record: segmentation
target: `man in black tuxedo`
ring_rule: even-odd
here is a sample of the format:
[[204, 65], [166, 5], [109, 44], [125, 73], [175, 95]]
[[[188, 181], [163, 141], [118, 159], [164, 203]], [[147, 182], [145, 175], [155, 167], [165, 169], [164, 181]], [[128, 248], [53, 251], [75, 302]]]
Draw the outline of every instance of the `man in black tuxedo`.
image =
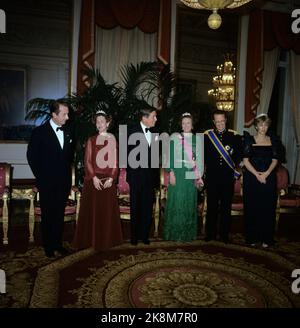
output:
[[[140, 115], [140, 122], [129, 130], [128, 135], [128, 153], [127, 176], [127, 181], [130, 187], [130, 201], [131, 235], [131, 244], [136, 246], [140, 239], [145, 244], [150, 244], [149, 237], [149, 232], [151, 227], [154, 198], [154, 189], [158, 186], [159, 180], [159, 167], [152, 168], [151, 163], [151, 149], [153, 150], [155, 146], [158, 146], [158, 134], [154, 127], [157, 120], [156, 111], [152, 108], [146, 108], [141, 110]], [[158, 159], [158, 154], [156, 154]]]
[[50, 111], [52, 118], [44, 124], [34, 129], [31, 136], [27, 151], [27, 159], [31, 169], [36, 179], [36, 184], [40, 194], [41, 220], [41, 225], [43, 246], [47, 257], [54, 257], [56, 251], [65, 256], [68, 252], [62, 245], [63, 236], [64, 214], [66, 203], [71, 187], [71, 164], [73, 157], [73, 144], [70, 132], [64, 126], [69, 117], [69, 110], [66, 104], [56, 101], [50, 107]]

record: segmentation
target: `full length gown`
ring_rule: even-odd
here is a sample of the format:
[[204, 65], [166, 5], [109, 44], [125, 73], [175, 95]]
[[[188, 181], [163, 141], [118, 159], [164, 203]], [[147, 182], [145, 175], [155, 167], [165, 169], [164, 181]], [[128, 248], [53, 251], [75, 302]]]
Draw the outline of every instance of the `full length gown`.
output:
[[[74, 248], [81, 249], [92, 247], [98, 251], [104, 251], [123, 242], [121, 227], [120, 216], [117, 195], [117, 188], [116, 186], [118, 174], [117, 161], [114, 168], [100, 168], [96, 163], [96, 158], [99, 151], [107, 145], [107, 140], [105, 140], [103, 145], [96, 145], [98, 135], [88, 138], [85, 154], [85, 176], [80, 208], [79, 216], [75, 233], [74, 244]], [[111, 187], [106, 189], [98, 190], [93, 186], [93, 178], [95, 175], [100, 178], [113, 178], [113, 183]], [[103, 159], [107, 160], [108, 156]], [[115, 148], [115, 156], [117, 152]]]
[[[182, 159], [186, 158], [184, 155], [184, 151], [183, 147], [177, 147], [177, 142], [171, 141], [170, 152], [170, 170], [174, 171], [176, 179], [176, 186], [169, 184], [168, 188], [166, 208], [164, 218], [163, 239], [167, 240], [187, 242], [197, 239], [198, 227], [197, 202], [197, 190], [194, 179], [186, 179], [186, 172], [193, 172], [192, 168], [186, 167], [183, 163], [182, 168], [177, 168], [175, 163], [179, 163]], [[191, 139], [191, 144], [194, 155], [196, 153], [196, 137], [194, 134]]]
[[[271, 245], [274, 243], [274, 233], [276, 213], [277, 194], [276, 183], [276, 169], [273, 170], [266, 180], [266, 184], [260, 183], [254, 175], [246, 169], [245, 170], [243, 180], [244, 215], [245, 216], [246, 242], [249, 244], [254, 244], [259, 242]], [[269, 167], [273, 159], [279, 159], [279, 150], [278, 145], [275, 139], [271, 138], [272, 145], [268, 146], [256, 146], [254, 137], [246, 133], [244, 137], [244, 158], [248, 158], [253, 167], [260, 172], [266, 171]]]

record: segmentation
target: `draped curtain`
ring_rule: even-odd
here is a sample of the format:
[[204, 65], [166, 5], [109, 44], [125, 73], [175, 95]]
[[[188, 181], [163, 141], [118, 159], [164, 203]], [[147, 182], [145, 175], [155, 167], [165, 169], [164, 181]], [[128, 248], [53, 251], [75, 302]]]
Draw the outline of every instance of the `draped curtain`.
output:
[[[87, 77], [83, 75], [83, 71], [86, 67], [95, 66], [95, 51], [101, 50], [102, 53], [107, 45], [100, 41], [109, 38], [109, 31], [100, 31], [100, 29], [114, 31], [118, 34], [123, 34], [122, 39], [123, 43], [125, 32], [120, 29], [134, 30], [133, 35], [137, 30], [147, 35], [153, 33], [157, 33], [156, 42], [159, 42], [156, 46], [157, 52], [155, 57], [159, 58], [163, 63], [168, 63], [170, 54], [171, 20], [171, 0], [109, 0], [83, 0], [82, 5], [80, 31], [78, 74], [77, 84], [79, 92], [83, 91], [88, 83]], [[95, 38], [96, 33], [99, 38], [96, 42]], [[153, 40], [151, 40], [149, 44], [153, 44]], [[127, 39], [131, 38], [128, 33]], [[108, 49], [109, 53], [113, 50]], [[140, 48], [145, 44], [141, 44]], [[118, 52], [122, 49], [118, 48]], [[100, 62], [98, 57], [97, 62]], [[117, 41], [110, 41], [112, 43]]]
[[264, 63], [269, 63], [266, 65], [264, 65], [262, 80], [262, 85], [260, 93], [260, 102], [257, 109], [257, 114], [266, 113], [268, 112], [268, 109], [276, 76], [279, 61], [280, 49], [277, 47], [272, 50], [264, 52]]
[[138, 27], [128, 30], [119, 26], [118, 26], [110, 30], [108, 30], [98, 27], [96, 29], [95, 68], [98, 68], [106, 81], [110, 83], [120, 82], [120, 68], [124, 65], [129, 63], [136, 64], [142, 61], [156, 61], [157, 45], [157, 33], [147, 34], [141, 31]]
[[[300, 128], [299, 124], [300, 120], [300, 110], [298, 92], [300, 86], [299, 81], [299, 75], [300, 61], [300, 35], [292, 33], [290, 15], [284, 13], [256, 10], [251, 13], [249, 23], [247, 64], [246, 83], [245, 110], [245, 126], [249, 127], [253, 122], [254, 117], [260, 112], [267, 111], [268, 105], [272, 91], [271, 84], [273, 85], [277, 69], [276, 60], [278, 64], [278, 59], [277, 48], [289, 51], [290, 55], [290, 64], [288, 73], [291, 102], [291, 108], [287, 109], [294, 111], [292, 116], [297, 147], [297, 157], [295, 158], [292, 153], [287, 155], [288, 160], [292, 161], [296, 160], [296, 164], [291, 166], [296, 168], [292, 175], [292, 180], [299, 182], [299, 142], [300, 138], [299, 134]], [[275, 51], [272, 53], [267, 54], [270, 51]], [[272, 68], [275, 71], [271, 72]]]
[[299, 72], [300, 64], [300, 56], [295, 54], [293, 51], [290, 51], [290, 62], [289, 71], [290, 83], [290, 87], [291, 107], [293, 116], [294, 130], [296, 141], [296, 151], [295, 166], [295, 170], [292, 179], [293, 183], [300, 184], [300, 91], [299, 93], [300, 87], [300, 76]]
[[[278, 47], [272, 50], [264, 52], [264, 63], [268, 63], [268, 65], [265, 65], [263, 70], [262, 77], [260, 93], [259, 104], [256, 110], [256, 115], [269, 112], [268, 110], [272, 94], [272, 92], [276, 76], [279, 60], [280, 53], [280, 49]], [[255, 133], [255, 129], [252, 124], [248, 131], [253, 134]]]
[[139, 29], [145, 33], [153, 33], [158, 31], [158, 27], [160, 4], [159, 0], [121, 0], [96, 0], [95, 5], [95, 23], [100, 27], [107, 29], [111, 29], [120, 26], [127, 29], [131, 29], [135, 27], [139, 27]]
[[260, 103], [261, 98], [262, 78], [263, 72], [267, 65], [264, 65], [264, 51], [270, 51], [277, 47], [287, 50], [293, 50], [296, 54], [300, 54], [300, 35], [292, 33], [290, 15], [283, 13], [258, 10], [254, 10], [251, 14], [249, 19], [247, 64], [246, 81], [245, 112], [245, 126], [249, 127], [253, 122], [253, 120], [257, 113], [257, 109]]

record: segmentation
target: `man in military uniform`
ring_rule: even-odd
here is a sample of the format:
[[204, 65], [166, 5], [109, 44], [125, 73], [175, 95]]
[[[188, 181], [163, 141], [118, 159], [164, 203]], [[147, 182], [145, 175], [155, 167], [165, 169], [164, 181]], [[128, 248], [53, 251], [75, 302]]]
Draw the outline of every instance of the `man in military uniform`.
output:
[[[214, 129], [205, 131], [204, 138], [204, 152], [206, 188], [207, 188], [207, 210], [206, 223], [205, 240], [208, 241], [217, 239], [218, 231], [217, 227], [219, 226], [219, 238], [224, 242], [228, 244], [231, 221], [231, 206], [234, 189], [234, 182], [235, 178], [239, 178], [239, 174], [235, 168], [242, 157], [242, 139], [235, 131], [226, 129], [226, 123], [227, 121], [225, 111], [216, 110], [213, 114]], [[220, 221], [218, 226], [218, 216]]]

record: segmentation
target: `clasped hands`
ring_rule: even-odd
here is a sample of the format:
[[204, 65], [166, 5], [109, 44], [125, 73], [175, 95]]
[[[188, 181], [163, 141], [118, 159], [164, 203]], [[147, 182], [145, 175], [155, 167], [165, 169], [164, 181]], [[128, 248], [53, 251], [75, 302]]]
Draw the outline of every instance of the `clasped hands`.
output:
[[[176, 184], [176, 177], [174, 172], [172, 171], [171, 171], [169, 176], [170, 180], [170, 184], [173, 186], [177, 185]], [[200, 188], [204, 186], [203, 180], [200, 178], [199, 178], [195, 180], [195, 184], [197, 188]]]
[[266, 172], [257, 172], [256, 175], [257, 180], [261, 183], [266, 184], [266, 180], [269, 175], [268, 171], [264, 171]]
[[110, 188], [112, 186], [113, 180], [112, 178], [107, 178], [103, 183], [98, 177], [94, 176], [93, 178], [93, 182], [94, 186], [97, 190], [101, 190], [103, 189]]

